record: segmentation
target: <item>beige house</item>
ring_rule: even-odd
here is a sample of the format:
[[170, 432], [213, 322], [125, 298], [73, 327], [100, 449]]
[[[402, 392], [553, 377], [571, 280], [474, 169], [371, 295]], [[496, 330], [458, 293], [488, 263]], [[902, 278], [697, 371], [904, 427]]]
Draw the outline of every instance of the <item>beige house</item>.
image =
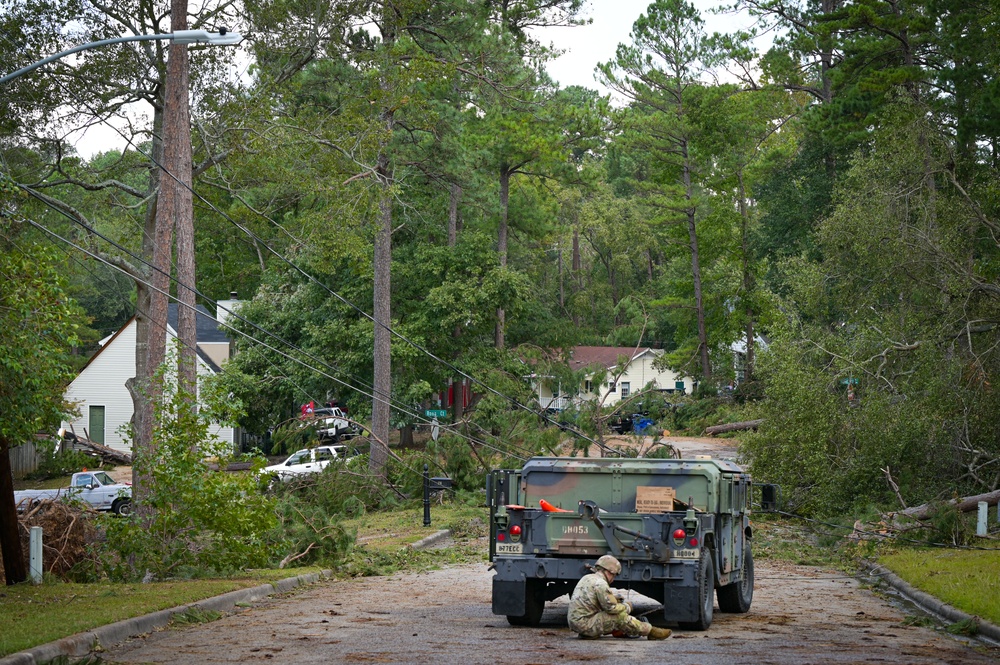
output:
[[[663, 354], [663, 350], [653, 348], [578, 346], [570, 350], [569, 367], [575, 371], [590, 369], [587, 375], [591, 377], [606, 369], [606, 375], [601, 385], [595, 385], [589, 377], [578, 389], [566, 390], [553, 379], [534, 374], [529, 377], [535, 389], [540, 406], [544, 409], [562, 410], [576, 403], [602, 400], [605, 406], [613, 405], [651, 384], [661, 391], [689, 394], [695, 389], [694, 379], [666, 369], [657, 369], [652, 366], [654, 360]], [[625, 369], [616, 381], [615, 372], [620, 359], [624, 359]], [[577, 393], [572, 397], [565, 396], [565, 392]]]

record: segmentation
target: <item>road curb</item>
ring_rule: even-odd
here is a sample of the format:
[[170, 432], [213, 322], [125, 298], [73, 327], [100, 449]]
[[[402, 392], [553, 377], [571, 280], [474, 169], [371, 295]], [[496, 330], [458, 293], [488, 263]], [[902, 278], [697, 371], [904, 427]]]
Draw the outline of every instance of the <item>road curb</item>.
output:
[[972, 620], [976, 622], [979, 634], [1000, 643], [1000, 627], [979, 617], [971, 615], [943, 602], [939, 599], [914, 587], [883, 566], [869, 561], [866, 567], [870, 574], [875, 575], [904, 596], [925, 610], [943, 617], [953, 623]]
[[324, 570], [319, 573], [304, 574], [278, 581], [274, 583], [238, 590], [188, 604], [121, 621], [70, 636], [0, 658], [0, 665], [40, 665], [61, 657], [82, 657], [103, 646], [109, 646], [120, 643], [131, 637], [142, 635], [167, 626], [175, 616], [196, 609], [220, 612], [230, 611], [238, 605], [253, 602], [274, 594], [287, 592], [299, 586], [331, 578], [332, 571]]
[[[410, 548], [417, 550], [422, 550], [427, 548], [452, 535], [452, 531], [449, 529], [445, 529], [437, 532], [410, 544]], [[0, 665], [3, 665], [1, 661]]]

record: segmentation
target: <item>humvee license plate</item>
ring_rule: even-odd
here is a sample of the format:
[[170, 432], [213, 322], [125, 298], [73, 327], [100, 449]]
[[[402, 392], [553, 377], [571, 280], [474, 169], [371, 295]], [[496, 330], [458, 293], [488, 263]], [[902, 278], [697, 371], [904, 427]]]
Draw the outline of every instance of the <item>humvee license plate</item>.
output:
[[673, 558], [680, 559], [699, 559], [699, 553], [698, 549], [681, 549], [673, 551]]
[[516, 554], [518, 555], [523, 554], [523, 543], [496, 543], [496, 554]]

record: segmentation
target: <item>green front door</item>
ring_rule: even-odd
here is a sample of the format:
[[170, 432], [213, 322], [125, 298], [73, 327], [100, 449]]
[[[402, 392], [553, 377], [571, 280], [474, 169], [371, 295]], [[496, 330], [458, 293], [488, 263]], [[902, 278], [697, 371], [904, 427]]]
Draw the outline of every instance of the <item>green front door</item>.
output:
[[89, 426], [88, 433], [91, 441], [104, 445], [105, 443], [105, 406], [89, 406]]

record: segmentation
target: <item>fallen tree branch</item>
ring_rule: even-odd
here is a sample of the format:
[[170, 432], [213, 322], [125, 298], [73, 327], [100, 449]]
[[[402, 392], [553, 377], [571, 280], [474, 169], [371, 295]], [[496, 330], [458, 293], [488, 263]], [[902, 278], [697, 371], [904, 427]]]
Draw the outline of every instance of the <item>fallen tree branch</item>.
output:
[[902, 507], [905, 511], [907, 509], [907, 505], [902, 496], [898, 485], [892, 477], [890, 468], [888, 465], [883, 469], [881, 469], [885, 475], [888, 483], [894, 492]]
[[315, 543], [310, 543], [306, 549], [302, 552], [296, 555], [290, 554], [283, 559], [279, 564], [278, 568], [283, 569], [291, 562], [303, 557], [315, 546]]

